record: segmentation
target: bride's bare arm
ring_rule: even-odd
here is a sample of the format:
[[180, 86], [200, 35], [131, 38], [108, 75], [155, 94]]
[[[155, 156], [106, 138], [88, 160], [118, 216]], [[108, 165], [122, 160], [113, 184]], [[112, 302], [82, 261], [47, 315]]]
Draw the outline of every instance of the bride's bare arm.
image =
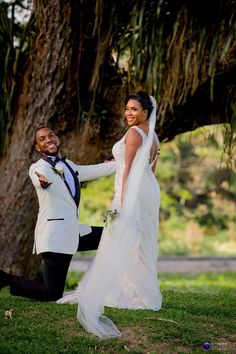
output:
[[133, 160], [139, 147], [141, 146], [142, 142], [142, 138], [138, 132], [134, 129], [129, 129], [129, 130], [126, 135], [125, 144], [125, 166], [122, 180], [122, 184], [121, 201], [122, 203], [125, 190], [126, 183], [130, 170]]

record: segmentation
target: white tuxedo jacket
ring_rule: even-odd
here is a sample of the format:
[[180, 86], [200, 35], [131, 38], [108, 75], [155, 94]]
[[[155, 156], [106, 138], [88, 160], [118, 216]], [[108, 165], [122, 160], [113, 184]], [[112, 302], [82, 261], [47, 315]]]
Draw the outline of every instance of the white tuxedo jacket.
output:
[[[79, 235], [82, 231], [78, 221], [79, 214], [78, 209], [74, 200], [61, 176], [53, 170], [52, 166], [46, 161], [41, 159], [30, 166], [29, 174], [37, 193], [39, 205], [39, 211], [35, 231], [35, 240], [33, 252], [39, 254], [43, 252], [52, 252], [68, 254], [73, 254], [77, 252], [79, 240]], [[93, 165], [77, 165], [69, 160], [65, 160], [77, 174], [80, 182], [94, 179], [111, 174], [115, 172], [115, 163], [114, 161]], [[52, 184], [46, 189], [42, 188], [36, 175], [35, 171], [45, 176]], [[85, 234], [89, 232], [84, 231]]]

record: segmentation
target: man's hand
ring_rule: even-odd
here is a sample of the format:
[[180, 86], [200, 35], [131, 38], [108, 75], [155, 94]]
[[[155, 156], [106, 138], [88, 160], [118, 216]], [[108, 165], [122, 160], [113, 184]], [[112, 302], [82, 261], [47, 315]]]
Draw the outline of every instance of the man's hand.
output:
[[34, 173], [36, 174], [39, 180], [40, 184], [42, 188], [46, 188], [50, 186], [52, 183], [53, 182], [49, 182], [46, 178], [46, 177], [36, 171]]

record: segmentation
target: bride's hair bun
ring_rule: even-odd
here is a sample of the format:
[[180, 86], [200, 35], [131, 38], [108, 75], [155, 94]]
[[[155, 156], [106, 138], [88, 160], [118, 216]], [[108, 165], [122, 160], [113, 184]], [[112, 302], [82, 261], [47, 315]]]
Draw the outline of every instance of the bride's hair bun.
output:
[[138, 101], [141, 105], [143, 109], [147, 109], [148, 111], [148, 119], [151, 113], [153, 108], [153, 104], [152, 103], [149, 95], [144, 91], [139, 91], [136, 93], [132, 93], [128, 95], [125, 103], [127, 106], [128, 101], [131, 99]]

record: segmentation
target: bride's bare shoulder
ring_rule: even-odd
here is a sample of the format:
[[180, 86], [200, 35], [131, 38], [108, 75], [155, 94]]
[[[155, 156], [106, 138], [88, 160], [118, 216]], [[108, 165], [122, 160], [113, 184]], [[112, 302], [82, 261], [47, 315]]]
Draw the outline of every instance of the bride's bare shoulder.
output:
[[139, 132], [135, 129], [133, 128], [135, 127], [130, 127], [126, 133], [125, 136], [125, 142], [127, 143], [131, 143], [138, 142], [138, 143], [142, 141], [142, 138]]

